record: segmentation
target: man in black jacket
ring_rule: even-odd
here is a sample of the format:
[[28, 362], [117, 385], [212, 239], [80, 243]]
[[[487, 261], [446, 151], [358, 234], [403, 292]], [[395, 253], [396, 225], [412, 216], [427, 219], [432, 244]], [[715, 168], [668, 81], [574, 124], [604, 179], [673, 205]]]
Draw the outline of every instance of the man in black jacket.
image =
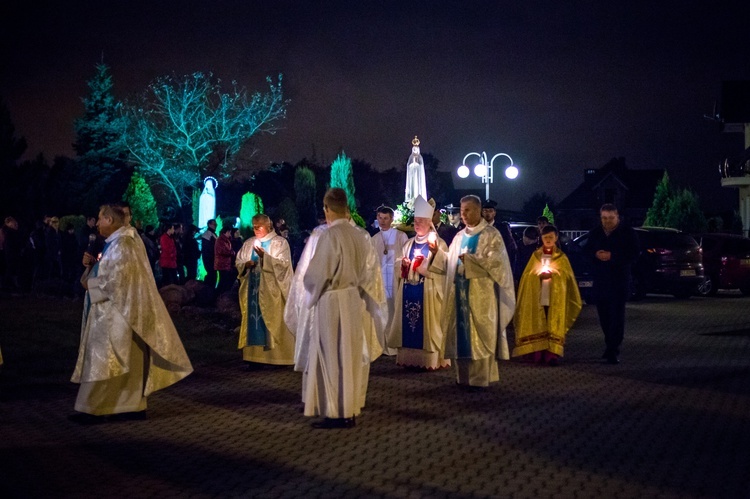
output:
[[594, 280], [593, 295], [602, 329], [605, 337], [606, 349], [603, 356], [608, 364], [619, 364], [620, 346], [624, 338], [625, 305], [630, 289], [631, 266], [639, 256], [639, 250], [637, 234], [633, 229], [621, 224], [617, 208], [611, 204], [604, 204], [600, 210], [601, 225], [593, 229], [589, 234], [587, 250], [593, 261], [593, 274]]
[[[495, 227], [501, 234], [506, 250], [512, 270], [516, 268], [516, 264], [517, 244], [513, 238], [510, 226], [507, 222], [496, 220], [496, 213], [497, 202], [489, 199], [482, 203], [482, 216], [488, 224]], [[514, 276], [517, 280], [520, 276]]]

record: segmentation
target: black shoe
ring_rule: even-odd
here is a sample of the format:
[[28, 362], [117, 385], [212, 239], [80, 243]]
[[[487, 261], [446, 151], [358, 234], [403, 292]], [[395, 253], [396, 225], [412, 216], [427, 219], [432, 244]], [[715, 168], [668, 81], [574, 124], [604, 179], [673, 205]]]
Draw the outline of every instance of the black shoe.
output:
[[615, 355], [610, 355], [606, 357], [606, 363], [608, 364], [615, 365], [620, 363], [619, 358]]
[[85, 413], [74, 413], [66, 418], [70, 421], [82, 425], [95, 425], [105, 423], [107, 420], [107, 416], [98, 416]]
[[470, 393], [482, 393], [487, 391], [488, 387], [484, 386], [478, 386], [462, 384], [459, 383], [458, 385], [460, 389]]
[[312, 423], [312, 427], [316, 429], [344, 429], [353, 428], [356, 424], [354, 416], [351, 418], [326, 418], [322, 421]]
[[113, 414], [108, 416], [106, 420], [114, 422], [125, 421], [139, 421], [146, 420], [147, 416], [146, 411], [139, 411], [135, 412], [128, 412]]

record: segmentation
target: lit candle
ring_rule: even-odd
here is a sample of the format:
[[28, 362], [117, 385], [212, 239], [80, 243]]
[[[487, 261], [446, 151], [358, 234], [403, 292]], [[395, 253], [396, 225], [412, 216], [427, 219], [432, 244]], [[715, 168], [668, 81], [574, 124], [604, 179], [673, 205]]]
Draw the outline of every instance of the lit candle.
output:
[[254, 248], [258, 249], [261, 248], [261, 242], [257, 239], [255, 239], [253, 244]]
[[427, 237], [427, 239], [430, 244], [434, 244], [436, 242], [437, 238], [437, 236], [435, 232], [430, 232]]

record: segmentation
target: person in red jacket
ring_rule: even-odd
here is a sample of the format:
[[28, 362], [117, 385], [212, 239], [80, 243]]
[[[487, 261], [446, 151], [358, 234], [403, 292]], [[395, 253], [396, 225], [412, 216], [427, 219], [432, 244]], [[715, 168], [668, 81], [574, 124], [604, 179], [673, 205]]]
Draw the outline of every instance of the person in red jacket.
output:
[[223, 293], [230, 290], [234, 282], [233, 265], [233, 259], [235, 252], [232, 248], [231, 231], [232, 227], [223, 227], [215, 243], [214, 250], [214, 267], [219, 275], [219, 282], [216, 289], [216, 296], [220, 296]]
[[169, 225], [167, 229], [161, 236], [159, 241], [161, 250], [160, 254], [159, 263], [162, 273], [162, 286], [177, 283], [177, 249], [173, 237], [175, 230], [174, 225]]

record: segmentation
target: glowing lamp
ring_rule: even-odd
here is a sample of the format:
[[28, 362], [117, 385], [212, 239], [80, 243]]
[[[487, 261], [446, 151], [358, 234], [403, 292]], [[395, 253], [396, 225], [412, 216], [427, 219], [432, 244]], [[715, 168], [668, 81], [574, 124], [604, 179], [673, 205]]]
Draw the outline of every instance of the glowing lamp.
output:
[[461, 178], [466, 178], [468, 177], [470, 172], [468, 167], [466, 165], [462, 165], [458, 167], [457, 172], [458, 176]]
[[512, 166], [507, 167], [505, 171], [505, 176], [509, 179], [514, 179], [518, 177], [519, 172], [518, 168], [514, 165], [510, 165]]
[[485, 164], [481, 163], [475, 166], [474, 170], [474, 174], [479, 177], [485, 177], [487, 174], [487, 167]]

